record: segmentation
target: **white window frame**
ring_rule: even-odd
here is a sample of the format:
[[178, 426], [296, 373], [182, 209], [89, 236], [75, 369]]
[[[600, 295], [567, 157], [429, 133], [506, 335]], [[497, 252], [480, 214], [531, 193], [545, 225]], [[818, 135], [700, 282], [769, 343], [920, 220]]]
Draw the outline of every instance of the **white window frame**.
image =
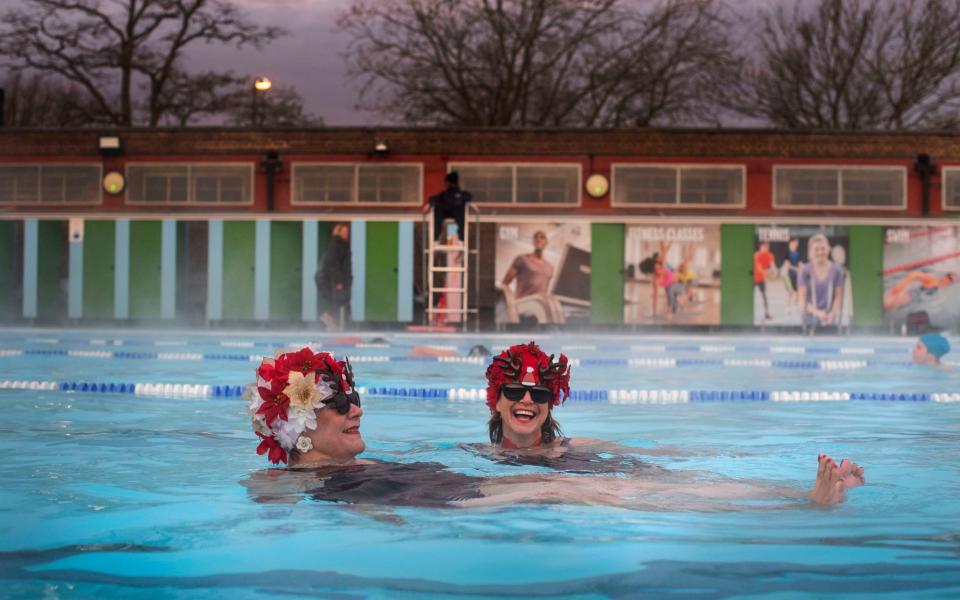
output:
[[946, 204], [947, 196], [947, 178], [953, 173], [960, 175], [960, 166], [945, 166], [940, 168], [942, 173], [940, 189], [941, 187], [941, 211], [946, 212], [955, 212], [960, 211], [960, 205], [954, 206], [950, 206]]
[[[126, 184], [124, 191], [124, 204], [130, 206], [155, 206], [176, 207], [180, 206], [225, 207], [252, 206], [255, 202], [256, 175], [254, 162], [242, 162], [128, 162], [125, 166], [124, 173]], [[129, 196], [131, 167], [187, 167], [187, 188], [188, 200], [183, 202], [165, 201], [131, 201]], [[194, 200], [195, 192], [195, 183], [192, 170], [195, 167], [246, 167], [249, 172], [249, 197], [246, 201], [234, 202], [206, 202]]]
[[[898, 165], [848, 165], [826, 164], [805, 164], [801, 165], [773, 165], [771, 188], [771, 205], [774, 209], [802, 211], [819, 210], [867, 211], [904, 211], [907, 207], [907, 172], [906, 167]], [[838, 170], [837, 185], [838, 205], [806, 205], [780, 204], [777, 197], [778, 173], [782, 171], [817, 170]], [[893, 206], [851, 206], [843, 204], [843, 178], [842, 174], [843, 170], [852, 171], [899, 171], [902, 175], [901, 204]]]
[[[728, 163], [651, 163], [619, 162], [610, 164], [610, 202], [612, 207], [627, 208], [694, 209], [726, 209], [735, 210], [745, 208], [747, 192], [746, 181], [746, 166], [742, 164]], [[615, 191], [617, 179], [616, 173], [618, 168], [672, 168], [675, 172], [676, 187], [675, 202], [669, 204], [659, 203], [643, 203], [617, 202]], [[681, 203], [681, 173], [683, 169], [703, 169], [736, 170], [740, 171], [741, 187], [741, 197], [738, 203], [723, 204], [705, 203]]]
[[[356, 206], [365, 207], [404, 206], [419, 206], [423, 204], [423, 163], [417, 162], [391, 162], [387, 163], [373, 162], [317, 162], [299, 161], [291, 163], [291, 180], [289, 188], [289, 202], [291, 206], [320, 207]], [[416, 167], [418, 172], [416, 197], [411, 199], [398, 202], [381, 202], [359, 201], [359, 175], [361, 166], [384, 167]], [[324, 202], [296, 201], [297, 169], [303, 167], [353, 167], [352, 199], [345, 202]]]
[[[448, 163], [447, 172], [456, 171], [465, 167], [511, 167], [512, 189], [511, 202], [507, 203], [493, 202], [475, 202], [477, 206], [493, 208], [520, 207], [526, 208], [537, 207], [581, 207], [583, 202], [583, 189], [582, 164], [574, 162], [485, 162], [454, 162]], [[565, 203], [517, 202], [517, 167], [556, 168], [566, 168], [575, 167], [577, 171], [576, 202]]]
[[38, 202], [10, 202], [0, 201], [0, 206], [7, 207], [34, 207], [55, 206], [59, 207], [70, 206], [99, 206], [103, 204], [103, 165], [99, 162], [66, 162], [32, 163], [0, 163], [0, 167], [31, 167], [38, 168], [38, 193], [42, 195], [42, 169], [46, 167], [97, 167], [97, 192], [95, 201], [72, 202], [68, 201], [44, 202], [38, 198]]

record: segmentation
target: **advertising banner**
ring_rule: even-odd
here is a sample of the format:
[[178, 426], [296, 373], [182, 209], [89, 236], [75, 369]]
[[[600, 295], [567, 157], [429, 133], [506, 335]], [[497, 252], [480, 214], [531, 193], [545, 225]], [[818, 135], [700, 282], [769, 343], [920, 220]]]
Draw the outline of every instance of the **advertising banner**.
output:
[[497, 288], [496, 320], [498, 324], [540, 324], [587, 323], [590, 317], [590, 295], [591, 227], [587, 222], [561, 224], [497, 224], [495, 277]]
[[628, 324], [687, 324], [710, 325], [720, 323], [720, 225], [659, 224], [655, 225], [630, 225], [626, 229], [624, 304], [624, 322]]
[[800, 225], [779, 226], [775, 225], [757, 226], [753, 261], [754, 325], [796, 325], [811, 328], [849, 327], [854, 308], [849, 269], [849, 230], [844, 226]]
[[960, 225], [943, 225], [926, 227], [886, 228], [884, 240], [884, 293], [883, 304], [887, 320], [898, 330], [957, 329], [960, 325], [960, 286], [956, 285], [960, 270]]

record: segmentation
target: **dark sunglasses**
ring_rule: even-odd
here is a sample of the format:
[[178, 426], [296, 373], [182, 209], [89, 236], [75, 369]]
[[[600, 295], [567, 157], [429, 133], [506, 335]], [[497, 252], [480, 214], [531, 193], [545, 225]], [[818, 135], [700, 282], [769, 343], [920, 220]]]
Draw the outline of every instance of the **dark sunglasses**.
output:
[[325, 405], [333, 405], [339, 414], [344, 415], [350, 411], [350, 405], [353, 404], [360, 408], [361, 404], [360, 395], [354, 390], [349, 393], [338, 392], [333, 396], [321, 402]]
[[516, 383], [502, 385], [499, 392], [507, 399], [514, 402], [521, 400], [528, 391], [532, 401], [538, 404], [546, 404], [552, 402], [554, 395], [553, 391], [549, 388], [544, 386], [528, 386]]

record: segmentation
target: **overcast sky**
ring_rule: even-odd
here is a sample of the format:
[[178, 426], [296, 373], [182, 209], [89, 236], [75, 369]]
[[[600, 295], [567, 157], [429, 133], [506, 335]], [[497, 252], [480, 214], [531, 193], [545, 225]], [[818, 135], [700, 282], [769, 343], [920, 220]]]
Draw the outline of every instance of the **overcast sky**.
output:
[[[268, 77], [278, 85], [293, 85], [303, 97], [307, 111], [323, 118], [328, 125], [363, 125], [381, 123], [387, 120], [376, 113], [357, 110], [358, 84], [346, 78], [346, 66], [343, 57], [349, 41], [348, 36], [335, 30], [337, 17], [349, 4], [351, 0], [231, 0], [242, 8], [252, 20], [262, 25], [277, 25], [289, 30], [289, 34], [258, 51], [251, 49], [239, 51], [232, 47], [220, 45], [195, 45], [188, 48], [186, 66], [188, 70], [233, 70], [239, 74]], [[780, 0], [727, 0], [740, 14], [748, 14], [759, 7], [777, 5]], [[21, 4], [24, 0], [0, 0], [0, 7]]]
[[278, 25], [288, 30], [291, 34], [274, 42], [259, 52], [255, 50], [238, 51], [234, 48], [222, 46], [197, 46], [190, 49], [188, 67], [195, 69], [232, 69], [239, 73], [268, 76], [276, 84], [293, 84], [303, 97], [308, 111], [323, 118], [328, 125], [348, 125], [376, 123], [384, 120], [374, 113], [357, 111], [354, 107], [358, 93], [357, 86], [350, 83], [345, 76], [345, 65], [341, 55], [345, 51], [349, 38], [335, 31], [337, 15], [348, 5], [348, 0], [234, 0], [235, 4], [242, 7], [253, 20], [262, 25]]

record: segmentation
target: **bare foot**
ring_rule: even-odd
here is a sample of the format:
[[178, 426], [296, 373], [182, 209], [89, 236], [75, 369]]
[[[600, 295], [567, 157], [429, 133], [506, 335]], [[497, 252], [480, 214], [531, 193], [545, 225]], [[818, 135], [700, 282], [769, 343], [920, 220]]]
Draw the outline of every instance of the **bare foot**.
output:
[[809, 497], [812, 502], [819, 504], [835, 504], [844, 501], [845, 491], [849, 488], [856, 487], [864, 483], [863, 468], [851, 461], [844, 458], [838, 466], [833, 459], [826, 454], [818, 456], [818, 471], [815, 483]]

